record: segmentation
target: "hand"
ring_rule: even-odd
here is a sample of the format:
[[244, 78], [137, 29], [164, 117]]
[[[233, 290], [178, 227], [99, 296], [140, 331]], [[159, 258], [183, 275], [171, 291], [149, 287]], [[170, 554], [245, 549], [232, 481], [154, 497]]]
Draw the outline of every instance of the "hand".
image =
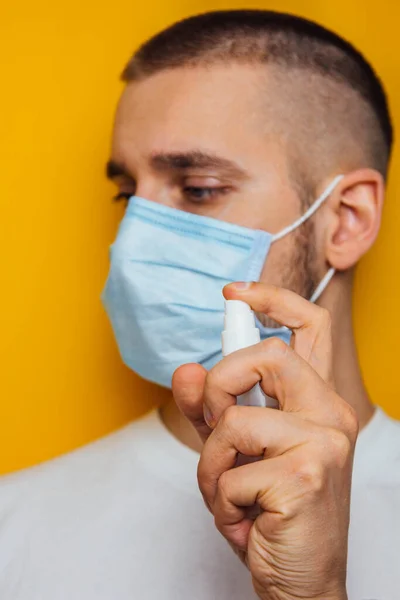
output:
[[[294, 330], [290, 347], [276, 338], [236, 352], [225, 358], [207, 373], [200, 365], [184, 365], [175, 372], [173, 380], [174, 397], [181, 410], [192, 423], [204, 442], [198, 469], [198, 482], [206, 504], [214, 516], [216, 526], [250, 568], [255, 589], [260, 598], [271, 600], [313, 599], [342, 600], [347, 597], [345, 588], [352, 462], [358, 427], [354, 410], [335, 392], [332, 379], [332, 352], [329, 313], [289, 291], [254, 282], [247, 290], [240, 290], [231, 285], [224, 289], [225, 298], [245, 300], [255, 311], [264, 313]], [[258, 381], [266, 395], [277, 398], [281, 410], [236, 406], [236, 397], [252, 388]], [[238, 454], [264, 459], [235, 467]], [[256, 504], [262, 509], [255, 521], [249, 518], [248, 508]]]

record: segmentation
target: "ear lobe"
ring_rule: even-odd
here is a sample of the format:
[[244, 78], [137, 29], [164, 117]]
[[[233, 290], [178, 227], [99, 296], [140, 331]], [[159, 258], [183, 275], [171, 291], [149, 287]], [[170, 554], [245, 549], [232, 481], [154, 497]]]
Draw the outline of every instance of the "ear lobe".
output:
[[382, 174], [372, 169], [361, 169], [348, 174], [343, 178], [332, 196], [330, 207], [333, 212], [331, 223], [327, 233], [326, 258], [330, 265], [338, 270], [345, 270], [354, 266], [373, 244], [379, 231], [385, 186]]

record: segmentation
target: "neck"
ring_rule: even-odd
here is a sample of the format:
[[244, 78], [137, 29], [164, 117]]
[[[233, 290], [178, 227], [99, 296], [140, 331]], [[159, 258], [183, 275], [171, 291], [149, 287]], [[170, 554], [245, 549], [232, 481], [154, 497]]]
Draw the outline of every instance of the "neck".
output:
[[[341, 279], [347, 276], [337, 274], [329, 287], [330, 294], [325, 293], [321, 299], [320, 304], [329, 310], [332, 316], [332, 336], [334, 363], [334, 377], [337, 393], [351, 405], [356, 410], [361, 430], [367, 424], [373, 415], [374, 409], [367, 392], [361, 374], [355, 343], [352, 318], [352, 311], [351, 286], [345, 285]], [[164, 423], [170, 432], [183, 443], [196, 451], [200, 451], [202, 445], [193, 427], [180, 412], [175, 403], [171, 393], [170, 397], [161, 409], [161, 415]]]
[[320, 305], [329, 310], [332, 316], [332, 325], [333, 363], [334, 380], [337, 393], [351, 405], [357, 412], [360, 430], [368, 423], [374, 413], [374, 409], [364, 384], [359, 363], [355, 340], [352, 313], [352, 282], [347, 280], [353, 276], [348, 273], [337, 273], [328, 287], [329, 293], [323, 295]]

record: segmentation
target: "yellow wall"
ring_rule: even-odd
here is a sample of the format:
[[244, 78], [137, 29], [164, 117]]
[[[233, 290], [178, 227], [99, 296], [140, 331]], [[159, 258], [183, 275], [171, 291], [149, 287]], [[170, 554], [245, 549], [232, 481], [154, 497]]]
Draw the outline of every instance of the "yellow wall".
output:
[[[161, 396], [152, 386], [140, 382], [122, 366], [98, 297], [107, 271], [108, 245], [114, 234], [120, 210], [108, 201], [114, 191], [103, 177], [103, 165], [106, 160], [113, 109], [121, 89], [117, 79], [124, 62], [138, 43], [166, 24], [194, 12], [210, 9], [250, 6], [287, 10], [318, 19], [351, 39], [372, 59], [389, 89], [396, 122], [400, 116], [398, 23], [400, 7], [390, 8], [389, 0], [284, 1], [250, 3], [240, 2], [154, 0], [145, 11], [143, 3], [133, 1], [22, 0], [3, 7], [0, 22], [1, 91], [0, 95], [1, 243], [0, 315], [1, 319], [0, 395], [1, 399], [0, 473], [23, 467], [74, 448], [113, 429], [141, 413]], [[381, 238], [359, 269], [356, 292], [356, 329], [364, 375], [372, 398], [400, 418], [400, 381], [396, 369], [398, 362], [400, 282], [400, 201], [395, 200], [400, 181], [395, 157]]]

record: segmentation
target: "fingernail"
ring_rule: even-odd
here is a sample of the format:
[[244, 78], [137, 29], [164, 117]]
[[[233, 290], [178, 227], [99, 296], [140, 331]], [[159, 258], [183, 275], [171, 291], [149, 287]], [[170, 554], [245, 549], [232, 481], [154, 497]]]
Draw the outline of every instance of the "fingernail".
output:
[[203, 409], [204, 419], [209, 427], [211, 428], [212, 427], [214, 422], [214, 418], [209, 408], [205, 405], [204, 404]]
[[248, 289], [249, 289], [252, 284], [252, 282], [236, 282], [232, 284], [232, 288], [233, 287], [238, 290], [242, 291]]

